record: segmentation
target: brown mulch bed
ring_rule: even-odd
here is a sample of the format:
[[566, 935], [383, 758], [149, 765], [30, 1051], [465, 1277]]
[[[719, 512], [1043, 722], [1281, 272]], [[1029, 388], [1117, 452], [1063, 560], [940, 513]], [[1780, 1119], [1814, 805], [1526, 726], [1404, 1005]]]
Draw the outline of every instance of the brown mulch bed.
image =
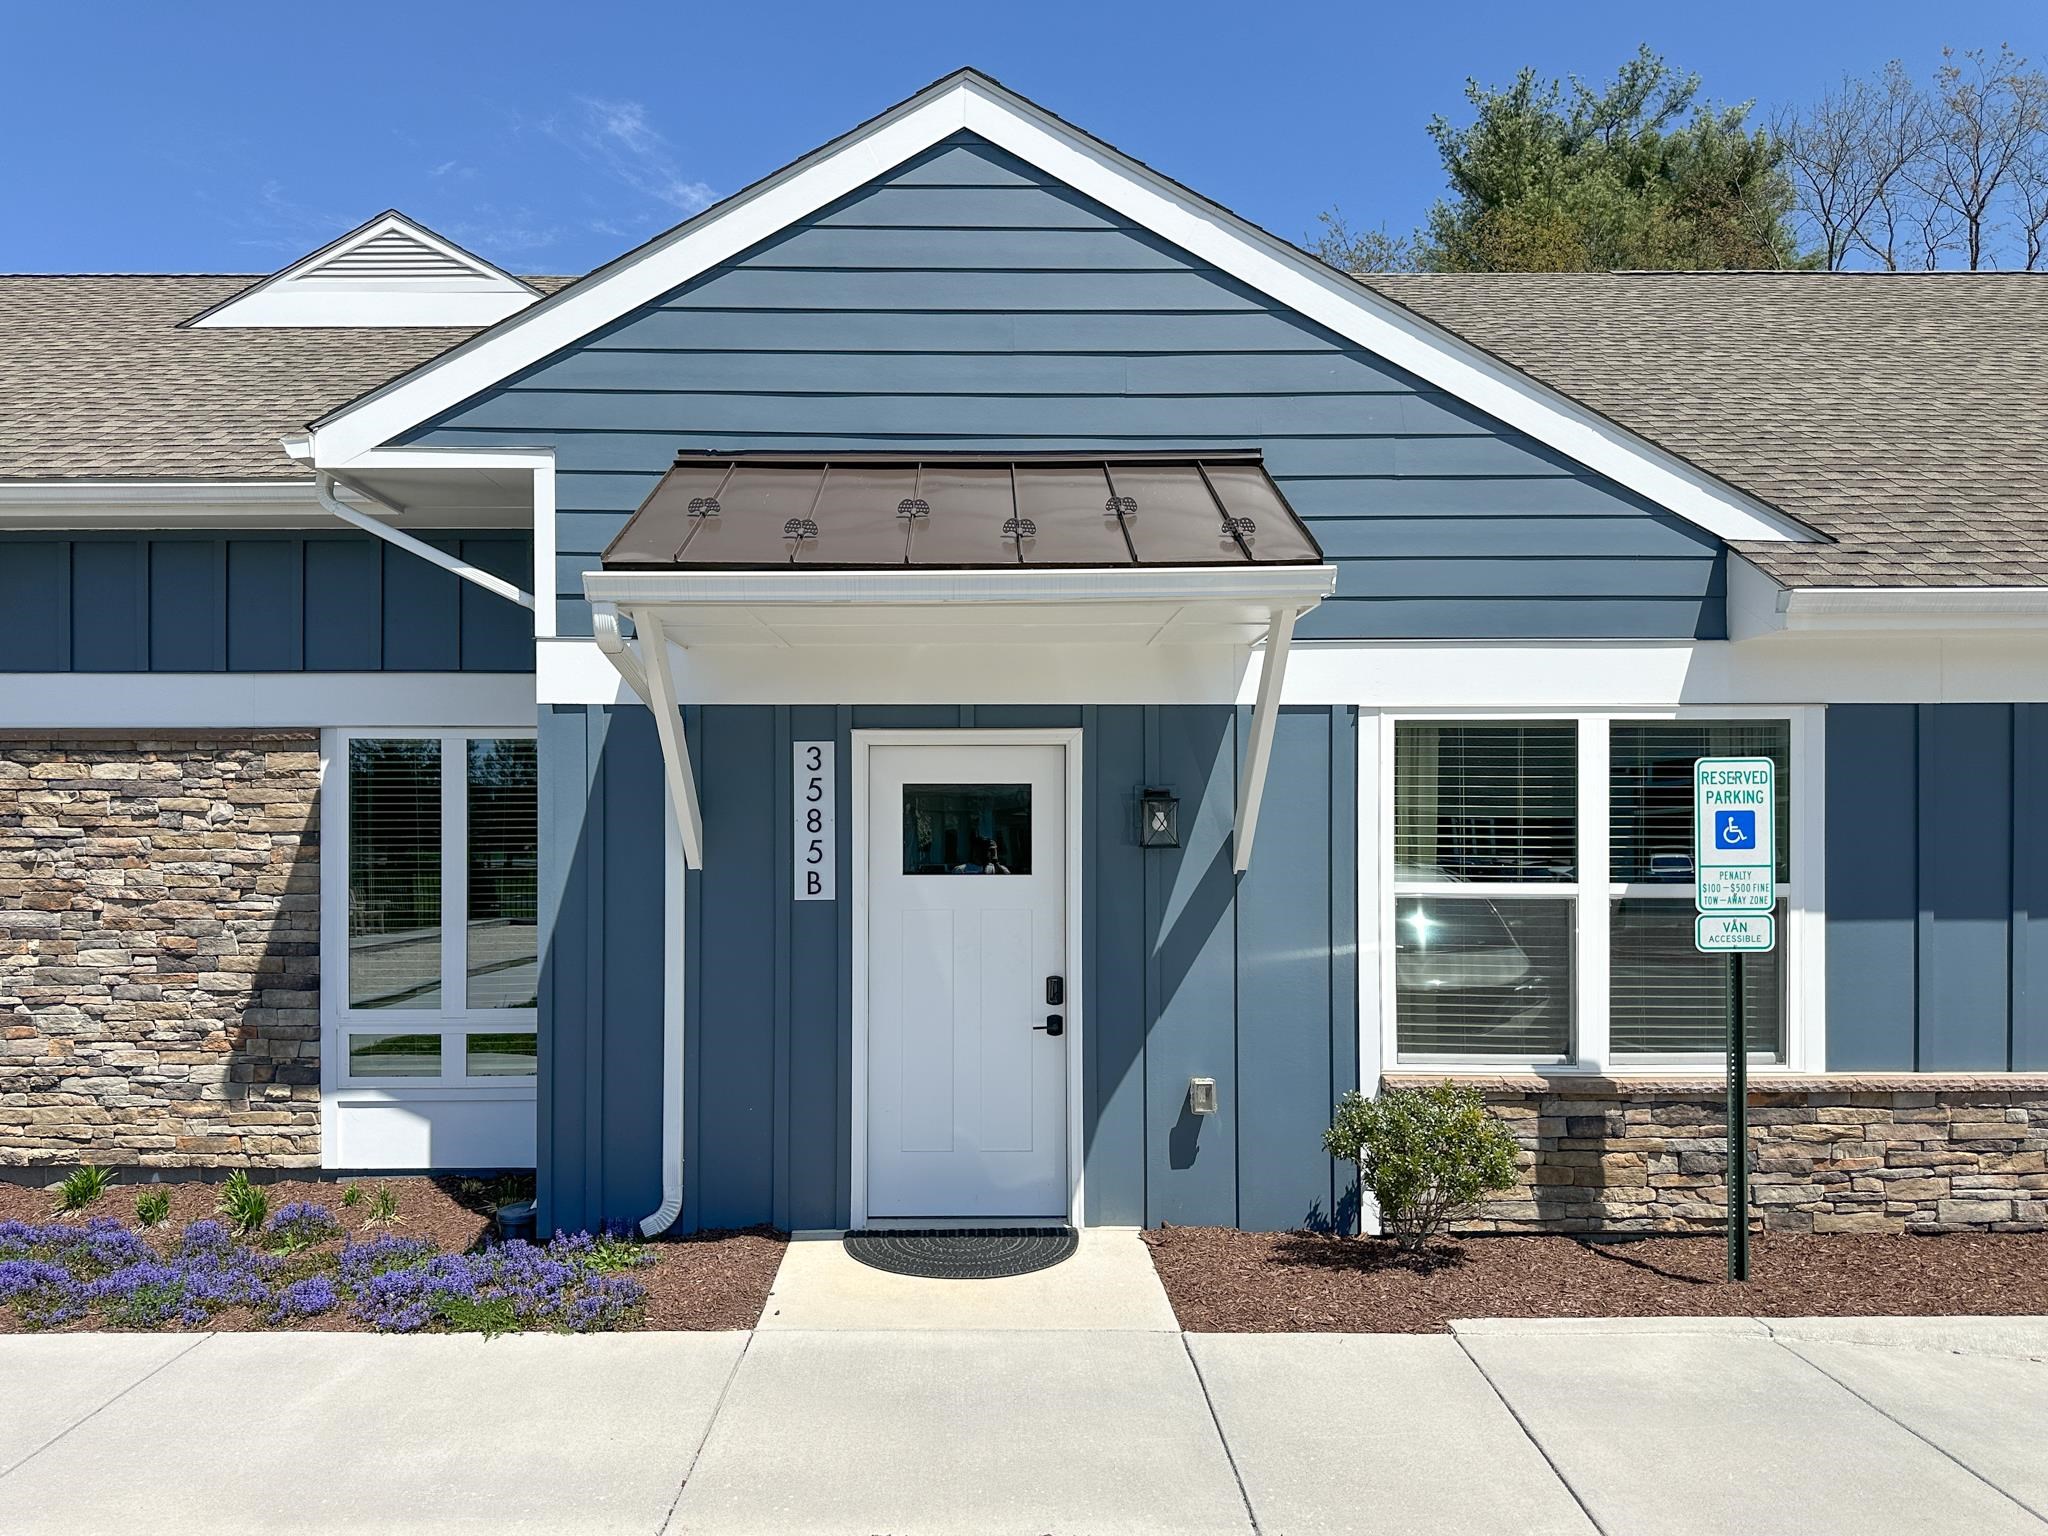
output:
[[1661, 1238], [1599, 1243], [1554, 1236], [1445, 1239], [1411, 1259], [1380, 1239], [1169, 1227], [1142, 1234], [1183, 1329], [1202, 1332], [1441, 1332], [1452, 1319], [1503, 1317], [1926, 1315], [2011, 1315], [2048, 1313], [2048, 1234], [1967, 1234], [1900, 1236], [1762, 1234], [1753, 1239], [1751, 1282], [1727, 1282], [1724, 1243], [1718, 1238]]
[[[641, 1329], [671, 1331], [749, 1329], [758, 1321], [787, 1240], [769, 1228], [701, 1233], [647, 1245], [655, 1260], [629, 1272], [648, 1292]], [[491, 1196], [508, 1192], [465, 1179], [413, 1177], [368, 1178], [347, 1180], [286, 1180], [262, 1184], [273, 1212], [296, 1200], [323, 1206], [341, 1223], [343, 1237], [320, 1247], [338, 1249], [344, 1241], [370, 1239], [388, 1233], [431, 1240], [444, 1252], [462, 1252], [481, 1244], [493, 1230]], [[188, 1223], [215, 1217], [220, 1185], [193, 1180], [158, 1184], [118, 1182], [98, 1201], [80, 1213], [56, 1214], [54, 1190], [0, 1181], [0, 1220], [81, 1224], [92, 1217], [111, 1216], [133, 1227], [135, 1196], [144, 1189], [159, 1189], [170, 1195], [169, 1221], [143, 1234], [161, 1249], [173, 1243]], [[367, 1326], [341, 1311], [276, 1326], [297, 1331], [369, 1331]], [[273, 1326], [239, 1307], [217, 1314], [202, 1331], [243, 1331]], [[378, 1188], [388, 1188], [397, 1201], [397, 1220], [387, 1225], [370, 1225], [370, 1198]], [[0, 1305], [0, 1334], [23, 1332], [11, 1309]], [[363, 1196], [353, 1208], [342, 1203], [350, 1184], [361, 1186]], [[104, 1325], [85, 1320], [49, 1331], [87, 1331]]]

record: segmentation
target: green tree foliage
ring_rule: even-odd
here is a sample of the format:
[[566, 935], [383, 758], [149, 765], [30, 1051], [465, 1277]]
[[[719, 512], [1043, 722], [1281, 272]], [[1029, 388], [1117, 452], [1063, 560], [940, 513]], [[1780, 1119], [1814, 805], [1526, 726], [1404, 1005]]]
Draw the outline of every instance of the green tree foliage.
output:
[[1789, 221], [1795, 198], [1778, 138], [1747, 126], [1748, 104], [1719, 108], [1701, 100], [1698, 75], [1677, 73], [1646, 46], [1598, 89], [1577, 78], [1544, 81], [1527, 68], [1505, 89], [1466, 82], [1473, 120], [1460, 125], [1439, 114], [1428, 126], [1446, 169], [1451, 195], [1438, 203], [1411, 251], [1385, 234], [1359, 241], [1334, 212], [1326, 217], [1317, 253], [1352, 270], [1386, 270], [1410, 264], [1442, 271], [1563, 271], [1770, 268], [1804, 265]]

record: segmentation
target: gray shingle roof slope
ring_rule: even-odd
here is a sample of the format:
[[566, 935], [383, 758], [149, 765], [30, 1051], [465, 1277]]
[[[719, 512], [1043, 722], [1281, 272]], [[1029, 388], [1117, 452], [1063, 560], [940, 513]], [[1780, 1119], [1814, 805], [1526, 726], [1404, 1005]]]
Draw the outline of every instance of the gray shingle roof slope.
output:
[[[2048, 274], [1622, 274], [1378, 275], [1372, 287], [1641, 435], [1830, 535], [1834, 543], [1740, 545], [1763, 570], [1790, 585], [2048, 585]], [[177, 329], [178, 323], [249, 285], [248, 276], [0, 276], [0, 481], [106, 478], [303, 479], [276, 440], [467, 338], [468, 329]], [[546, 292], [568, 279], [532, 279]]]
[[[279, 437], [300, 432], [310, 420], [466, 338], [472, 329], [177, 329], [179, 323], [255, 282], [246, 275], [0, 276], [0, 481], [114, 478], [269, 480], [311, 478], [278, 447]], [[529, 279], [546, 290], [564, 279]]]
[[2048, 586], [2048, 274], [1615, 273], [1611, 274], [1405, 274], [1374, 276], [1369, 286], [1668, 450], [1833, 537], [1833, 544], [1738, 544], [1756, 565], [1789, 586]]

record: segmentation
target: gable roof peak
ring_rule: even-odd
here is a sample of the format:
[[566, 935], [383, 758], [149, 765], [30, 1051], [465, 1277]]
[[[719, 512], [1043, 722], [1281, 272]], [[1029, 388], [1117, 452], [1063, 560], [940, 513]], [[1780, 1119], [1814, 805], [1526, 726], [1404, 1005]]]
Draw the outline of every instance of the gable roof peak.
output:
[[475, 327], [493, 324], [539, 299], [541, 291], [395, 209], [389, 209], [181, 324], [191, 328], [336, 327]]

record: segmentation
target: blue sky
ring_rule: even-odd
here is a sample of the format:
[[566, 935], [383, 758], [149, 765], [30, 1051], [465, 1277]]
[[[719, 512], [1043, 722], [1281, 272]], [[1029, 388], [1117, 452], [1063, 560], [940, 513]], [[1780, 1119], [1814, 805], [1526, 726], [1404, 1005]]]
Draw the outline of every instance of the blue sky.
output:
[[2048, 60], [2048, 9], [2037, 0], [1769, 0], [1669, 8], [1634, 3], [1290, 4], [906, 4], [460, 4], [366, 0], [342, 8], [107, 0], [7, 7], [9, 74], [0, 120], [9, 153], [0, 173], [0, 271], [269, 271], [391, 205], [517, 271], [579, 273], [802, 153], [957, 66], [968, 62], [1278, 233], [1300, 240], [1332, 203], [1359, 225], [1414, 226], [1441, 188], [1440, 169], [1423, 127], [1432, 112], [1459, 113], [1465, 76], [1504, 83], [1519, 66], [1604, 77], [1642, 41], [1701, 74], [1716, 100], [1798, 101], [1843, 72], [1869, 72], [1896, 56], [1924, 76], [1944, 45], [2012, 45]]

